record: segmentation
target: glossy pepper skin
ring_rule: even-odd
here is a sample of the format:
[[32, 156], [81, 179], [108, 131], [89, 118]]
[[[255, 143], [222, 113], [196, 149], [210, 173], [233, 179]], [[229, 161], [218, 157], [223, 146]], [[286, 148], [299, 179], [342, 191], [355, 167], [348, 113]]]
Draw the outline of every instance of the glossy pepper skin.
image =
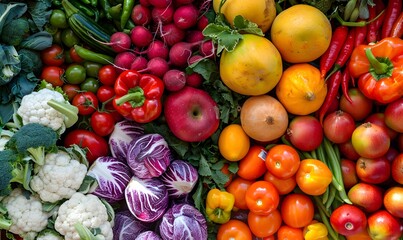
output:
[[164, 90], [164, 82], [159, 78], [150, 74], [141, 74], [134, 70], [126, 70], [120, 74], [116, 80], [114, 87], [115, 93], [115, 97], [113, 101], [114, 108], [125, 118], [140, 123], [147, 123], [152, 121], [159, 117], [162, 111], [162, 104], [161, 100]]
[[403, 96], [403, 40], [395, 37], [385, 38], [373, 45], [360, 45], [353, 50], [349, 65], [349, 69], [352, 77], [358, 78], [358, 87], [365, 96], [382, 104], [386, 104], [398, 99]]
[[210, 189], [207, 195], [206, 202], [206, 212], [208, 219], [212, 221], [213, 222], [221, 224], [225, 223], [229, 221], [231, 216], [231, 212], [233, 208], [235, 200], [234, 196], [231, 193], [217, 189]]
[[313, 222], [308, 225], [304, 228], [304, 239], [307, 240], [328, 240], [328, 231], [325, 224], [322, 223], [315, 220]]

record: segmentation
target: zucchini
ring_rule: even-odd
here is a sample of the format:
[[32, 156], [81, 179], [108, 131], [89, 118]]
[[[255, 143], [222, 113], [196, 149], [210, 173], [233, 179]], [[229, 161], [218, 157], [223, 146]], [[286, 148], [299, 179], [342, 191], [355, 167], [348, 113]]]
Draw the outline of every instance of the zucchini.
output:
[[110, 33], [91, 18], [83, 13], [67, 0], [62, 0], [62, 5], [65, 11], [67, 17], [69, 25], [73, 32], [85, 43], [91, 48], [102, 53], [110, 55], [114, 55], [116, 54], [111, 47], [102, 43], [107, 43], [110, 41], [111, 33]]

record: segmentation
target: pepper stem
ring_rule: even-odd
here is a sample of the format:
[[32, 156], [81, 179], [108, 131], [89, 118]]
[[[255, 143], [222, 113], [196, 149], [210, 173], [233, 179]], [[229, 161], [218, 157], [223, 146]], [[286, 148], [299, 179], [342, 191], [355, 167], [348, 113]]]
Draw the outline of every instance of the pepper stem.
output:
[[116, 100], [116, 103], [118, 106], [123, 104], [127, 102], [131, 103], [130, 104], [133, 108], [142, 106], [144, 104], [145, 100], [144, 92], [142, 88], [138, 86], [136, 86], [136, 87], [129, 90], [127, 94], [123, 96]]
[[366, 48], [365, 51], [366, 56], [369, 62], [371, 67], [370, 67], [369, 71], [373, 77], [377, 80], [387, 77], [389, 77], [392, 75], [393, 69], [394, 68], [393, 64], [389, 58], [375, 57], [371, 50], [371, 48]]

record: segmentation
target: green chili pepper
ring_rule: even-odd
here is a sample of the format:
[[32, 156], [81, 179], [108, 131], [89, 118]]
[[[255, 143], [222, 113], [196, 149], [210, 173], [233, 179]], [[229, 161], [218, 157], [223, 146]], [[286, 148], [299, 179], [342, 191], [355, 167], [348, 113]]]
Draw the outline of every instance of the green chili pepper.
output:
[[122, 11], [122, 4], [116, 4], [118, 5], [111, 6], [109, 10], [108, 11], [108, 12], [112, 18], [112, 19], [116, 20], [120, 20], [120, 18]]
[[97, 7], [98, 3], [98, 0], [90, 0], [90, 4], [94, 7]]
[[123, 2], [123, 6], [122, 13], [120, 19], [121, 28], [124, 29], [127, 22], [130, 17], [132, 10], [135, 4], [135, 1], [133, 0], [124, 0]]
[[109, 64], [113, 63], [114, 59], [114, 58], [108, 55], [101, 53], [95, 52], [86, 48], [82, 47], [78, 45], [75, 45], [74, 47], [78, 56], [85, 60], [90, 61], [97, 63], [104, 64]]
[[86, 4], [90, 4], [92, 2], [89, 0], [79, 0], [83, 3]]
[[104, 14], [105, 12], [105, 17], [110, 20], [112, 19], [111, 15], [110, 15], [109, 11], [111, 7], [111, 5], [108, 0], [100, 0], [98, 1], [100, 5], [103, 10]]

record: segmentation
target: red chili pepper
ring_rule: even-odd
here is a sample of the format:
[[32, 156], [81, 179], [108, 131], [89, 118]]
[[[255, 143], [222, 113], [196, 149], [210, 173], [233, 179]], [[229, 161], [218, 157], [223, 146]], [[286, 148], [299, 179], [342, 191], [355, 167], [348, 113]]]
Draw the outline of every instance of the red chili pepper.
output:
[[353, 27], [352, 29], [350, 29], [347, 35], [347, 37], [337, 58], [335, 63], [337, 68], [339, 69], [342, 68], [350, 57], [352, 52], [354, 48], [355, 36], [355, 31]]
[[389, 36], [392, 29], [394, 23], [402, 12], [402, 0], [389, 0], [388, 4], [385, 10], [385, 19], [382, 26], [381, 37], [381, 39], [385, 38]]
[[395, 37], [402, 38], [403, 34], [403, 12], [401, 12], [399, 16], [395, 22], [394, 23], [392, 27], [391, 34], [390, 32], [390, 37]]
[[330, 76], [330, 77], [327, 81], [328, 92], [327, 93], [326, 97], [323, 104], [322, 105], [319, 110], [319, 119], [322, 124], [324, 117], [328, 111], [328, 110], [331, 105], [333, 100], [337, 97], [339, 90], [341, 82], [342, 74], [340, 70], [339, 70]]
[[368, 21], [370, 21], [376, 18], [378, 18], [377, 19], [371, 22], [368, 26], [367, 41], [368, 43], [375, 42], [380, 39], [379, 38], [379, 30], [381, 27], [384, 20], [385, 13], [383, 12], [385, 8], [385, 6], [382, 0], [375, 0], [375, 6], [370, 6], [368, 7], [369, 13], [369, 17]]
[[349, 88], [349, 84], [352, 79], [353, 79], [350, 74], [349, 69], [350, 68], [346, 67], [343, 72], [342, 74], [341, 85], [342, 92], [346, 99], [351, 103], [352, 103], [352, 100], [348, 92]]
[[345, 41], [346, 41], [348, 33], [348, 27], [344, 26], [339, 26], [334, 30], [329, 47], [328, 48], [325, 53], [321, 56], [320, 61], [320, 67], [321, 77], [324, 78], [329, 70], [330, 70], [336, 61], [339, 54]]
[[366, 40], [367, 30], [368, 29], [367, 25], [365, 25], [361, 27], [355, 27], [355, 32], [354, 47], [355, 47], [362, 44], [366, 44]]

